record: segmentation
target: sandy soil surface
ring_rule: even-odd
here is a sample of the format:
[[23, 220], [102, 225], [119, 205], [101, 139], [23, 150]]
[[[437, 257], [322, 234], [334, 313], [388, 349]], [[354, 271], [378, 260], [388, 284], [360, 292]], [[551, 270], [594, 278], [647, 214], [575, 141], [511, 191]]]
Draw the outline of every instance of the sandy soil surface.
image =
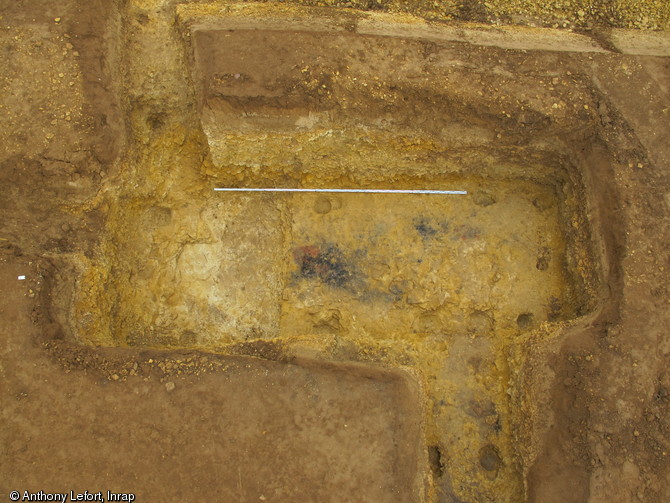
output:
[[[0, 13], [0, 193], [0, 499], [13, 490], [133, 492], [139, 501], [435, 501], [451, 503], [665, 502], [670, 491], [670, 376], [669, 369], [670, 67], [665, 35], [641, 39], [599, 27], [578, 34], [517, 28], [500, 31], [472, 25], [426, 25], [413, 18], [350, 10], [293, 11], [283, 6], [228, 10], [220, 5], [135, 1], [120, 6], [107, 2], [3, 3]], [[461, 203], [387, 199], [368, 204], [361, 196], [215, 199], [212, 186], [268, 184], [464, 186], [471, 194]], [[403, 9], [432, 18], [527, 22], [535, 15], [556, 26], [540, 8], [519, 19], [503, 1], [436, 12], [419, 2]], [[623, 2], [610, 25], [663, 26], [664, 10], [648, 10], [646, 21], [632, 17]], [[575, 4], [570, 20], [583, 28], [602, 17]], [[241, 28], [220, 25], [234, 18]]]

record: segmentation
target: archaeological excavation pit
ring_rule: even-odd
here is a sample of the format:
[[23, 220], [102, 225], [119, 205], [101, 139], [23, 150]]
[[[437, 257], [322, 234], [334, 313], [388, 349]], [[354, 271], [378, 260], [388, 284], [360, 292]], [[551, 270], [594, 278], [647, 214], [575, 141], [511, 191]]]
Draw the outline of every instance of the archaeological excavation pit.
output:
[[[269, 20], [254, 12], [184, 4], [176, 10], [176, 24], [149, 88], [135, 85], [127, 116], [133, 130], [124, 164], [104, 195], [105, 227], [95, 257], [74, 259], [79, 279], [61, 321], [70, 337], [89, 345], [188, 349], [279, 358], [296, 356], [413, 368], [419, 373], [426, 405], [425, 462], [434, 487], [468, 501], [520, 502], [523, 497], [522, 467], [516, 453], [515, 406], [509, 395], [514, 353], [594, 309], [600, 286], [596, 232], [589, 221], [588, 168], [574, 150], [583, 138], [570, 132], [590, 125], [591, 90], [585, 82], [562, 88], [551, 65], [567, 64], [549, 53], [530, 54], [451, 41], [436, 28], [412, 35], [412, 27], [378, 17], [328, 16], [297, 10]], [[214, 192], [215, 188], [419, 189], [464, 190], [466, 195], [433, 194]], [[136, 45], [166, 34], [165, 19], [138, 24], [130, 36]], [[131, 64], [147, 56], [140, 49], [125, 53]]]

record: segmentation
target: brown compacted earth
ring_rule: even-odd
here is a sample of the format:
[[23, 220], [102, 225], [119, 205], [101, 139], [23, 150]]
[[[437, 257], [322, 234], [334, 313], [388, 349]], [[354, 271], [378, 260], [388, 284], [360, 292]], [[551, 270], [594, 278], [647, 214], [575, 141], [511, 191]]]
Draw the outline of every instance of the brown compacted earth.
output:
[[[0, 2], [0, 501], [10, 501], [10, 491], [38, 493], [132, 493], [138, 502], [292, 502], [597, 503], [670, 501], [670, 37], [667, 31], [633, 31], [622, 28], [667, 28], [667, 5], [642, 2], [639, 19], [626, 1], [608, 17], [582, 2], [568, 2], [552, 13], [531, 3], [515, 10], [505, 2], [404, 2], [244, 3], [153, 0]], [[461, 199], [426, 199], [433, 196], [214, 196], [212, 187], [467, 188]]]

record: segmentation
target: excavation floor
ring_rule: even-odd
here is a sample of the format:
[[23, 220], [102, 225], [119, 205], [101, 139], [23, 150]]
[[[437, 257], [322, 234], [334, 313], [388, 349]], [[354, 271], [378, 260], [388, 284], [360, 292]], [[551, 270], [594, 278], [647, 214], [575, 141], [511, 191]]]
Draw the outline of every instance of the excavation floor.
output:
[[[210, 348], [241, 340], [270, 339], [309, 335], [346, 335], [356, 338], [417, 341], [427, 337], [440, 339], [455, 334], [487, 335], [497, 331], [528, 331], [543, 322], [571, 318], [579, 308], [566, 268], [566, 250], [554, 188], [527, 182], [481, 182], [462, 180], [460, 184], [476, 196], [444, 195], [338, 194], [256, 194], [216, 193], [206, 201], [175, 209], [164, 207], [141, 211], [140, 223], [127, 234], [128, 248], [153, 250], [149, 256], [138, 255], [144, 267], [134, 267], [127, 282], [111, 280], [108, 288], [118, 290], [127, 305], [116, 340], [99, 342], [115, 345], [153, 346], [158, 345]], [[189, 229], [198, 229], [199, 237], [168, 243], [169, 237], [190, 235]], [[87, 317], [81, 317], [83, 339], [97, 334], [83, 330]], [[145, 215], [168, 215], [159, 223]], [[120, 252], [127, 262], [137, 256]], [[144, 325], [131, 321], [144, 316]], [[133, 216], [124, 213], [123, 223]]]

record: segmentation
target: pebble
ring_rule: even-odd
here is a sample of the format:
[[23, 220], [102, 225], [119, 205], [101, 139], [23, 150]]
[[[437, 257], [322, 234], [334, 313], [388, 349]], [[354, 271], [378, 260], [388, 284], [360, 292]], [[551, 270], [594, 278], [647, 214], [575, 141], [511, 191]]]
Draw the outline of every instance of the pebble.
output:
[[473, 192], [472, 197], [474, 202], [479, 206], [486, 207], [494, 204], [498, 201], [493, 194], [484, 191], [480, 191], [478, 190]]
[[165, 385], [167, 392], [172, 392], [175, 388], [176, 386], [174, 382], [170, 381], [168, 383], [167, 381]]

